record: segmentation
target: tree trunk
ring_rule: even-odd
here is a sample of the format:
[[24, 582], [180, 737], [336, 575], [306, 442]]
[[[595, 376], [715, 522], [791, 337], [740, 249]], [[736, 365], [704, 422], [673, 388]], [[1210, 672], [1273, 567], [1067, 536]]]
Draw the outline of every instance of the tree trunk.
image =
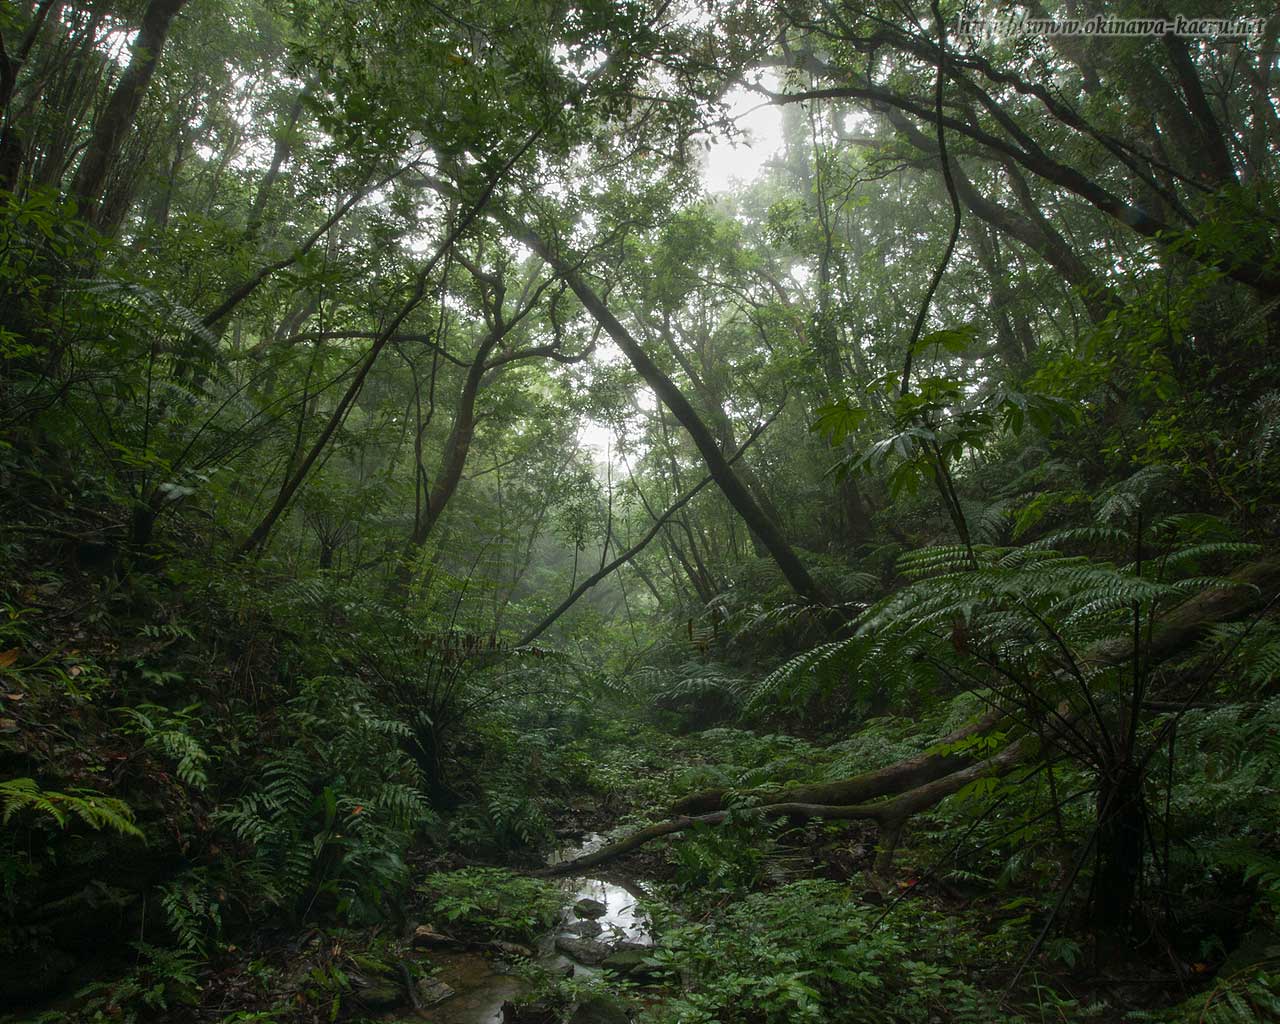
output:
[[[894, 846], [904, 824], [911, 816], [930, 808], [982, 777], [1002, 773], [1029, 756], [1035, 749], [1034, 737], [1026, 737], [986, 760], [913, 788], [899, 788], [891, 799], [870, 803], [848, 804], [827, 804], [789, 801], [765, 804], [753, 810], [769, 819], [789, 818], [799, 820], [870, 820], [879, 823], [883, 834], [891, 837]], [[655, 839], [699, 826], [724, 823], [729, 811], [718, 811], [696, 816], [682, 816], [649, 826], [589, 854], [540, 870], [539, 875], [558, 875], [575, 873], [626, 854]], [[887, 867], [882, 857], [877, 869]]]
[[71, 191], [80, 204], [81, 215], [91, 223], [98, 225], [99, 207], [110, 170], [133, 123], [147, 88], [156, 68], [173, 20], [188, 0], [151, 0], [144, 13], [141, 28], [131, 49], [130, 62], [97, 122], [72, 183]]
[[485, 370], [484, 363], [492, 345], [497, 339], [482, 344], [464, 382], [451, 430], [442, 453], [440, 469], [427, 496], [422, 516], [411, 537], [411, 548], [419, 548], [424, 544], [456, 490], [466, 463], [475, 429], [475, 404]]
[[255, 240], [261, 228], [268, 199], [280, 172], [290, 156], [297, 126], [308, 90], [303, 89], [296, 96], [281, 125], [277, 128], [272, 160], [267, 171], [259, 185], [247, 218], [244, 234], [245, 241]]
[[[862, 803], [888, 794], [923, 785], [961, 769], [972, 763], [972, 757], [967, 755], [936, 756], [926, 752], [885, 767], [843, 780], [795, 787], [784, 790], [758, 794], [762, 801], [770, 804], [783, 803], [799, 803], [828, 805]], [[724, 797], [728, 791], [722, 788], [713, 788], [688, 795], [673, 803], [672, 813], [678, 815], [696, 815], [720, 809]], [[993, 711], [937, 741], [933, 746], [951, 745], [992, 728], [1002, 720], [1004, 713]]]
[[823, 603], [826, 597], [776, 526], [765, 514], [729, 464], [712, 434], [674, 382], [658, 367], [635, 338], [621, 323], [576, 269], [580, 262], [560, 254], [530, 228], [511, 217], [502, 217], [503, 224], [552, 266], [628, 358], [639, 374], [690, 434], [717, 485], [748, 527], [758, 535], [788, 582], [799, 595], [816, 603]]
[[1109, 930], [1122, 929], [1131, 923], [1143, 861], [1145, 827], [1142, 806], [1141, 772], [1130, 763], [1113, 779], [1104, 778], [1098, 796], [1097, 870], [1094, 881], [1093, 919], [1098, 928]]

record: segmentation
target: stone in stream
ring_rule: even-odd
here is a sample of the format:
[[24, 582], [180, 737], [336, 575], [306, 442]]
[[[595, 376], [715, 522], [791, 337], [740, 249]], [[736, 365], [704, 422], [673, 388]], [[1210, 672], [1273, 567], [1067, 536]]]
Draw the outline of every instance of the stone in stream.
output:
[[489, 943], [489, 948], [500, 955], [513, 958], [533, 959], [535, 954], [533, 950], [526, 946], [517, 943], [501, 940], [494, 940]]
[[602, 963], [612, 952], [612, 948], [606, 943], [593, 939], [562, 934], [555, 938], [555, 948], [559, 951], [583, 964], [594, 965]]
[[567, 925], [564, 930], [578, 936], [582, 937], [591, 938], [599, 935], [603, 931], [603, 927], [597, 920], [585, 918]]
[[355, 996], [363, 1006], [370, 1010], [387, 1010], [400, 1006], [406, 1001], [403, 989], [399, 982], [384, 977], [374, 978], [355, 978], [356, 984]]
[[455, 995], [455, 990], [440, 980], [433, 978], [422, 978], [417, 983], [418, 995], [422, 1008], [429, 1008], [446, 1000]]
[[431, 924], [415, 927], [412, 938], [412, 946], [419, 948], [438, 948], [442, 947], [451, 948], [458, 948], [463, 944], [451, 937], [435, 930]]
[[600, 901], [590, 898], [582, 898], [574, 904], [574, 912], [579, 918], [594, 919], [604, 916], [607, 912], [607, 906]]

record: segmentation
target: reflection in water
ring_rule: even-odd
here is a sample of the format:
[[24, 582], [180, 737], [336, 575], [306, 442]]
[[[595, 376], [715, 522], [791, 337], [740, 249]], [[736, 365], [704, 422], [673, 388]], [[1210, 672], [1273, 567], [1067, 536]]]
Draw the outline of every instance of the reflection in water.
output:
[[626, 941], [645, 944], [651, 944], [647, 918], [638, 910], [637, 901], [645, 895], [635, 883], [620, 879], [585, 878], [570, 880], [568, 903], [570, 907], [584, 897], [598, 901], [606, 906], [606, 913], [597, 919], [605, 931], [600, 937], [606, 941]]
[[497, 1024], [502, 1021], [501, 1007], [504, 1002], [518, 998], [523, 988], [522, 982], [517, 978], [502, 972], [498, 964], [478, 953], [458, 953], [433, 956], [432, 960], [439, 968], [435, 976], [455, 990], [456, 994], [437, 1006], [408, 1016], [401, 1015], [398, 1019], [431, 1021], [440, 1024]]
[[[518, 998], [523, 988], [522, 981], [505, 972], [502, 966], [480, 954], [455, 953], [432, 956], [432, 961], [439, 968], [435, 976], [458, 993], [436, 1007], [410, 1015], [399, 1015], [398, 1019], [406, 1021], [420, 1020], [444, 1024], [501, 1024], [503, 1002]], [[560, 970], [572, 963], [578, 977], [588, 977], [599, 973], [599, 969], [572, 962], [555, 950], [555, 937], [576, 920], [572, 906], [584, 897], [597, 900], [607, 908], [605, 914], [597, 919], [603, 930], [596, 938], [610, 945], [625, 942], [652, 945], [648, 919], [637, 909], [637, 900], [644, 896], [643, 889], [635, 882], [616, 876], [608, 878], [570, 878], [560, 883], [566, 898], [560, 926], [542, 938], [537, 947], [539, 963], [551, 970]], [[590, 833], [581, 844], [558, 851], [547, 860], [550, 865], [597, 850], [603, 843], [605, 837]]]

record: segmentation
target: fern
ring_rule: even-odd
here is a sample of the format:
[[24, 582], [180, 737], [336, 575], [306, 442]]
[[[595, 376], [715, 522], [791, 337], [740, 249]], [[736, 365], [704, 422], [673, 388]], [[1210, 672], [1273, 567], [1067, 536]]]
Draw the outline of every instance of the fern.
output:
[[259, 881], [262, 897], [280, 905], [309, 906], [320, 891], [336, 894], [339, 909], [354, 919], [372, 920], [382, 913], [383, 894], [408, 882], [404, 853], [413, 834], [436, 819], [422, 793], [418, 767], [404, 749], [414, 733], [407, 723], [386, 713], [360, 681], [338, 676], [320, 676], [302, 681], [299, 694], [285, 706], [286, 733], [295, 737], [290, 746], [273, 751], [255, 767], [252, 788], [214, 813], [214, 823], [251, 848], [253, 856], [247, 871]]
[[1270, 391], [1260, 397], [1254, 406], [1256, 421], [1253, 444], [1255, 457], [1259, 464], [1266, 463], [1280, 442], [1280, 391]]
[[103, 795], [91, 789], [75, 788], [66, 793], [43, 790], [31, 778], [18, 778], [0, 782], [0, 803], [3, 807], [3, 823], [7, 825], [16, 814], [29, 810], [52, 818], [60, 828], [66, 828], [73, 817], [96, 830], [107, 829], [130, 837], [143, 838], [143, 834], [135, 823], [134, 813], [124, 801]]
[[1133, 1021], [1162, 1021], [1180, 1024], [1255, 1024], [1280, 1018], [1280, 963], [1270, 960], [1217, 980], [1209, 991], [1185, 1003], [1174, 1012], [1131, 1012], [1127, 1018]]
[[1244, 684], [1242, 692], [1260, 689], [1280, 679], [1280, 625], [1269, 621], [1258, 623], [1251, 628], [1241, 623], [1220, 624], [1212, 628], [1206, 641], [1206, 651], [1215, 654], [1219, 652], [1229, 655], [1230, 674]]
[[131, 722], [132, 730], [143, 734], [147, 746], [160, 752], [175, 762], [175, 769], [179, 779], [194, 789], [206, 789], [209, 783], [207, 767], [211, 757], [192, 733], [193, 727], [200, 727], [200, 721], [194, 714], [200, 705], [194, 704], [175, 712], [153, 704], [144, 704], [134, 708], [117, 709]]
[[192, 952], [205, 953], [222, 928], [220, 906], [210, 888], [206, 872], [198, 868], [187, 872], [179, 878], [164, 885], [161, 890], [161, 903], [168, 924], [179, 946]]

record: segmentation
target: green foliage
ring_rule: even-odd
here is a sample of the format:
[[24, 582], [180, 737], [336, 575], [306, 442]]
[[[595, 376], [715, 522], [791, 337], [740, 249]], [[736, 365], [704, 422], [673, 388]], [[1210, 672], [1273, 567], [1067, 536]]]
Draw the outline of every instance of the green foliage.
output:
[[1202, 887], [1207, 877], [1228, 885], [1240, 885], [1253, 894], [1257, 917], [1280, 907], [1280, 848], [1268, 823], [1280, 810], [1280, 698], [1272, 697], [1259, 705], [1227, 703], [1211, 709], [1190, 709], [1179, 719], [1171, 766], [1168, 746], [1153, 756], [1153, 771], [1157, 777], [1173, 772], [1170, 797], [1171, 831], [1182, 840], [1172, 852], [1174, 874], [1170, 883], [1187, 893]]
[[206, 869], [192, 869], [162, 887], [161, 902], [168, 925], [180, 947], [194, 953], [208, 953], [220, 935], [222, 924], [218, 893], [210, 886], [209, 873]]
[[167, 949], [139, 942], [132, 945], [137, 952], [137, 966], [115, 981], [92, 983], [75, 993], [78, 1009], [73, 1013], [57, 1010], [47, 1011], [32, 1018], [31, 1024], [106, 1024], [111, 1021], [133, 1024], [151, 1019], [161, 1012], [189, 1012], [199, 1001], [202, 986], [200, 981], [201, 963], [191, 951]]
[[1158, 1021], [1167, 1024], [1248, 1024], [1280, 1018], [1280, 978], [1275, 969], [1275, 959], [1217, 979], [1207, 992], [1184, 1003], [1173, 1011], [1157, 1012], [1135, 1012], [1128, 1015], [1128, 1021]]
[[254, 853], [244, 871], [257, 891], [256, 898], [303, 913], [322, 895], [333, 900], [339, 912], [356, 921], [375, 919], [383, 913], [383, 903], [408, 884], [403, 854], [411, 839], [436, 818], [422, 796], [417, 765], [400, 745], [410, 732], [403, 723], [384, 717], [362, 700], [368, 693], [359, 683], [340, 677], [320, 677], [307, 681], [286, 709], [287, 733], [294, 737], [292, 744], [272, 752], [258, 767], [257, 780], [249, 791], [215, 813], [214, 820]]
[[[939, 1019], [980, 1023], [996, 1019], [996, 1005], [961, 978], [950, 964], [916, 955], [906, 926], [892, 918], [879, 924], [879, 911], [856, 900], [844, 885], [811, 879], [789, 884], [769, 892], [749, 894], [709, 923], [683, 923], [667, 928], [653, 959], [674, 976], [686, 977], [686, 989], [660, 1008], [658, 1020], [731, 1024], [738, 1022], [923, 1022]], [[1020, 1015], [1001, 1013], [998, 1019], [1021, 1020]]]
[[[1277, 709], [1280, 633], [1272, 622], [1224, 624], [1170, 665], [1088, 657], [1153, 635], [1176, 603], [1228, 583], [1233, 565], [1273, 546], [1280, 489], [1273, 99], [1252, 42], [1169, 52], [1154, 40], [1114, 40], [1085, 63], [1033, 36], [952, 42], [945, 101], [969, 213], [948, 268], [933, 284], [902, 393], [903, 330], [944, 240], [946, 197], [928, 131], [909, 126], [938, 71], [907, 8], [844, 4], [837, 19], [787, 4], [215, 2], [183, 5], [146, 76], [123, 74], [141, 14], [164, 3], [6, 4], [0, 233], [0, 741], [4, 960], [17, 978], [48, 962], [53, 996], [82, 877], [124, 894], [103, 948], [162, 914], [173, 949], [146, 948], [125, 979], [84, 994], [85, 1020], [208, 1015], [253, 1019], [197, 985], [233, 969], [230, 947], [262, 924], [370, 923], [401, 916], [412, 854], [533, 858], [585, 796], [624, 816], [709, 783], [730, 789], [731, 828], [696, 831], [671, 848], [682, 886], [742, 894], [741, 906], [673, 930], [673, 963], [692, 980], [670, 1011], [691, 1020], [1000, 1019], [976, 985], [994, 988], [1097, 817], [1099, 784], [1139, 761], [1157, 896], [1180, 911], [1214, 897], [1263, 921], [1277, 909]], [[972, 937], [917, 918], [918, 936], [878, 929], [848, 893], [818, 884], [759, 893], [762, 844], [744, 809], [770, 787], [853, 775], [920, 751], [993, 703], [1018, 719], [948, 751], [982, 757], [1067, 708], [1081, 745], [1103, 751], [1118, 720], [1134, 738], [1115, 764], [1079, 748], [1049, 776], [979, 779], [913, 826], [906, 853], [968, 843], [954, 882], [1036, 889], [1001, 895], [1003, 958], [989, 977], [963, 978], [944, 950]], [[727, 455], [771, 415], [734, 470], [810, 571], [825, 600], [801, 600], [730, 501], [709, 486], [525, 651], [510, 649], [594, 568], [630, 547], [704, 471], [708, 440]], [[737, 132], [737, 88], [770, 64], [783, 90], [830, 86], [844, 98], [782, 104], [783, 150], [756, 181], [708, 196], [689, 148]], [[435, 895], [460, 927], [528, 935], [552, 900], [507, 876], [460, 873]], [[283, 1019], [350, 1017], [350, 959], [332, 949], [304, 963]], [[1272, 1009], [1257, 992], [1272, 980], [1220, 981], [1201, 1016]], [[667, 380], [607, 347], [618, 326], [578, 293], [598, 284], [603, 301]], [[1087, 935], [1052, 936], [1053, 968], [1088, 969]], [[1136, 93], [1187, 98], [1192, 123], [1132, 109]], [[1238, 921], [1169, 941], [1225, 948]], [[1087, 1013], [1045, 991], [1039, 1018]], [[78, 196], [105, 138], [105, 184]], [[129, 858], [144, 833], [154, 856], [163, 873]], [[1023, 77], [1052, 68], [1053, 101]], [[875, 85], [876, 100], [849, 98], [849, 83]], [[676, 741], [653, 726], [705, 730]], [[1200, 117], [1197, 80], [1215, 109]]]
[[709, 662], [688, 662], [669, 670], [650, 670], [642, 684], [651, 691], [653, 707], [665, 710], [681, 712], [698, 725], [706, 724], [732, 715], [739, 709], [742, 698], [743, 680], [739, 674], [725, 664]]
[[755, 829], [749, 820], [717, 827], [698, 825], [669, 846], [669, 856], [675, 866], [675, 883], [682, 889], [710, 893], [733, 892], [747, 889], [760, 879], [766, 853], [756, 840]]
[[519, 875], [499, 868], [466, 868], [448, 872], [440, 872], [427, 876], [417, 888], [427, 897], [429, 912], [437, 925], [467, 936], [483, 938], [499, 938], [523, 942], [531, 942], [553, 923], [564, 901], [562, 890], [552, 883]]
[[202, 723], [196, 713], [200, 709], [198, 704], [174, 711], [152, 704], [143, 704], [136, 707], [119, 709], [128, 722], [127, 731], [134, 731], [144, 735], [147, 746], [159, 751], [176, 763], [176, 770], [179, 780], [196, 789], [205, 789], [209, 781], [207, 767], [210, 757], [192, 731]]
[[[855, 635], [811, 649], [789, 661], [759, 682], [752, 700], [757, 707], [792, 703], [815, 688], [842, 684], [861, 694], [879, 693], [900, 699], [942, 686], [970, 685], [973, 675], [953, 666], [956, 654], [965, 655], [972, 635], [981, 638], [980, 658], [999, 659], [1020, 675], [1045, 680], [1042, 702], [1067, 695], [1060, 683], [1049, 686], [1064, 648], [1078, 657], [1092, 645], [1131, 634], [1133, 608], [1152, 616], [1207, 588], [1234, 586], [1233, 580], [1204, 570], [1258, 552], [1258, 545], [1205, 537], [1223, 525], [1212, 517], [1169, 514], [1150, 521], [1142, 540], [1154, 539], [1160, 549], [1144, 563], [1120, 563], [1066, 554], [1054, 549], [1081, 546], [1127, 554], [1139, 543], [1131, 527], [1169, 478], [1154, 467], [1104, 491], [1094, 502], [1098, 525], [1062, 529], [1021, 547], [939, 546], [917, 549], [899, 559], [899, 571], [914, 583], [872, 606], [859, 619]], [[1089, 665], [1082, 670], [1091, 690], [1101, 693], [1125, 684], [1113, 665]], [[996, 687], [1009, 701], [1022, 699], [997, 678]]]
[[18, 778], [0, 782], [0, 803], [3, 807], [3, 823], [8, 825], [11, 819], [25, 811], [31, 811], [40, 816], [50, 819], [60, 828], [66, 828], [73, 817], [95, 830], [107, 829], [123, 835], [142, 838], [143, 834], [135, 823], [134, 813], [124, 801], [84, 788], [76, 788], [66, 793], [44, 790], [31, 778]]

